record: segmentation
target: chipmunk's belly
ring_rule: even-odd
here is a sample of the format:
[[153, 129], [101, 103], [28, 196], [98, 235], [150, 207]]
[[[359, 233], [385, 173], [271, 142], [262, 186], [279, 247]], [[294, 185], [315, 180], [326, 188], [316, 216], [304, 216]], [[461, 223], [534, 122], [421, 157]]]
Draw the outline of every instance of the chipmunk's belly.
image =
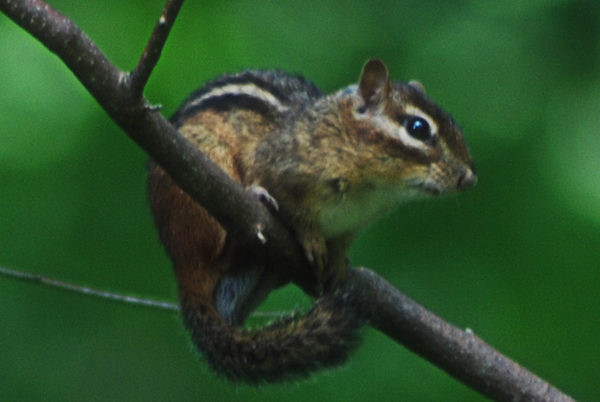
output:
[[347, 233], [357, 231], [370, 223], [378, 217], [388, 212], [394, 207], [403, 201], [417, 197], [420, 195], [418, 191], [404, 188], [400, 189], [396, 188], [394, 189], [384, 189], [372, 190], [355, 194], [350, 194], [335, 202], [327, 204], [321, 210], [319, 214], [319, 224], [322, 232], [325, 238], [332, 238]]

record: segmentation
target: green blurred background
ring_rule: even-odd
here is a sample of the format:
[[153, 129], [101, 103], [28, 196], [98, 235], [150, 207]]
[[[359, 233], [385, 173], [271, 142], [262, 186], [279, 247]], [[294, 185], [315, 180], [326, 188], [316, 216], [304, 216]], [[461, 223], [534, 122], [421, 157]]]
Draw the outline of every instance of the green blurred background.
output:
[[[356, 81], [363, 63], [372, 55], [384, 59], [396, 80], [420, 79], [430, 95], [454, 115], [463, 127], [478, 169], [480, 183], [472, 190], [458, 196], [404, 206], [363, 233], [351, 249], [353, 264], [371, 267], [416, 300], [454, 324], [472, 330], [496, 348], [580, 401], [598, 400], [600, 309], [600, 2], [555, 0], [485, 2], [481, 1], [408, 1], [232, 2], [187, 2], [146, 93], [168, 116], [191, 90], [216, 75], [248, 68], [278, 68], [301, 73], [329, 92]], [[114, 125], [59, 60], [4, 16], [0, 18], [0, 264], [104, 289], [173, 300], [177, 294], [168, 261], [157, 240], [145, 195], [145, 155]], [[0, 400], [5, 401], [217, 401], [221, 400], [402, 401], [481, 401], [485, 399], [374, 330], [365, 331], [365, 342], [346, 367], [286, 386], [235, 387], [209, 373], [194, 351], [177, 315], [99, 300], [0, 278]], [[163, 6], [162, 1], [56, 0], [51, 4], [69, 16], [123, 69], [132, 69]], [[279, 310], [308, 305], [308, 300], [295, 288], [278, 291], [264, 308]]]

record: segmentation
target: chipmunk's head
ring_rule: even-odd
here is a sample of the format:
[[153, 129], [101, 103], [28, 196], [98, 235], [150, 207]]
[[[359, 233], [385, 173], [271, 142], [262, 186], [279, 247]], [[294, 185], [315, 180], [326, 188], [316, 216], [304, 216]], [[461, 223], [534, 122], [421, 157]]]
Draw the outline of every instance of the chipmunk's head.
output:
[[365, 149], [371, 148], [380, 155], [384, 155], [380, 160], [382, 169], [386, 169], [386, 177], [416, 192], [436, 195], [457, 190], [464, 190], [473, 186], [477, 180], [474, 165], [462, 133], [453, 118], [426, 96], [423, 86], [419, 82], [401, 83], [394, 83], [390, 81], [387, 68], [380, 60], [372, 59], [364, 66], [360, 80], [353, 97], [352, 114], [359, 124], [356, 136], [366, 145]]

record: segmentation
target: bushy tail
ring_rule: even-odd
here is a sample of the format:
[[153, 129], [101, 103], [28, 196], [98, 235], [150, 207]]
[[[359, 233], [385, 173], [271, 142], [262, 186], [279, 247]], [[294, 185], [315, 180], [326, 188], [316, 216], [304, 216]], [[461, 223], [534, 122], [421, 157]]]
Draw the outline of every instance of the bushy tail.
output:
[[264, 327], [254, 331], [230, 327], [222, 319], [184, 305], [185, 322], [192, 332], [193, 341], [205, 357], [210, 367], [234, 382], [244, 382], [255, 385], [265, 382], [277, 383], [309, 376], [312, 372], [341, 365], [347, 360], [349, 354], [359, 343], [359, 330], [362, 324], [347, 296], [339, 294], [332, 294], [317, 299], [310, 311], [303, 315], [295, 314], [284, 317]]

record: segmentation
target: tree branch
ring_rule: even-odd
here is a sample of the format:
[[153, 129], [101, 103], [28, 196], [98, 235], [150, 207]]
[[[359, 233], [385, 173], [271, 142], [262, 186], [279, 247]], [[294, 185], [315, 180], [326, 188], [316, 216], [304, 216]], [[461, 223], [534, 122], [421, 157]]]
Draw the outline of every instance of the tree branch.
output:
[[[316, 281], [306, 273], [311, 272], [303, 255], [291, 234], [258, 203], [248, 196], [242, 187], [231, 179], [173, 128], [142, 96], [142, 92], [155, 65], [183, 1], [172, 0], [168, 2], [139, 63], [132, 74], [125, 73], [114, 66], [85, 34], [67, 18], [40, 0], [0, 0], [0, 10], [36, 38], [61, 59], [110, 116], [134, 141], [168, 172], [178, 185], [212, 214], [232, 236], [243, 245], [264, 255], [270, 266], [283, 264], [299, 276], [292, 280], [311, 296], [316, 296]], [[496, 401], [573, 401], [570, 398], [497, 352], [471, 333], [452, 326], [417, 304], [374, 273], [365, 269], [350, 269], [346, 286], [365, 318], [372, 326], [436, 365], [475, 390]]]
[[349, 283], [358, 308], [373, 327], [445, 371], [456, 379], [494, 401], [566, 402], [574, 400], [569, 397], [498, 352], [468, 330], [463, 330], [451, 325], [400, 292], [393, 286], [370, 270], [357, 268], [349, 271]]

